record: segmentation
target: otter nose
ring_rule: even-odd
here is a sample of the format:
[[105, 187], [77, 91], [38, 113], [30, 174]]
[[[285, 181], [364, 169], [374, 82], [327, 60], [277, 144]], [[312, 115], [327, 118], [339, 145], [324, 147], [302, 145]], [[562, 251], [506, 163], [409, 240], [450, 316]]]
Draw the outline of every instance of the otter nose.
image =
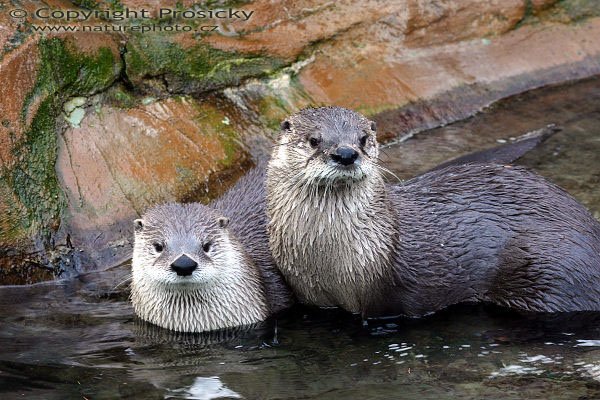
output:
[[171, 265], [171, 269], [175, 272], [180, 276], [187, 276], [191, 275], [198, 265], [194, 260], [187, 256], [188, 255], [183, 254], [174, 261]]
[[336, 149], [335, 153], [331, 154], [331, 158], [336, 162], [345, 166], [353, 164], [355, 162], [359, 155], [357, 151], [350, 147], [340, 147]]

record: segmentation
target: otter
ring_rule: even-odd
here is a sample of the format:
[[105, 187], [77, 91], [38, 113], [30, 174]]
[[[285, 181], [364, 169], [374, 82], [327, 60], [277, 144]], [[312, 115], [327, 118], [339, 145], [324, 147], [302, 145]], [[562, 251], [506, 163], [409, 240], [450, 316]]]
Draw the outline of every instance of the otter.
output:
[[[182, 332], [202, 332], [252, 324], [290, 307], [295, 299], [276, 267], [269, 248], [266, 206], [266, 164], [260, 164], [242, 178], [225, 194], [209, 206], [198, 204], [170, 204], [155, 206], [134, 222], [135, 237], [132, 270], [131, 298], [135, 312], [142, 319], [164, 328]], [[467, 155], [448, 162], [460, 164], [474, 161], [491, 160], [509, 163], [525, 154], [557, 130], [546, 128], [531, 133], [518, 141]]]
[[135, 238], [132, 265], [131, 299], [135, 313], [142, 319], [164, 328], [182, 332], [201, 332], [254, 324], [292, 305], [294, 300], [273, 262], [268, 246], [264, 195], [256, 196], [254, 192], [264, 193], [264, 168], [257, 168], [238, 181], [236, 185], [210, 207], [197, 203], [185, 204], [171, 203], [155, 206], [146, 211], [142, 217], [134, 221]]
[[250, 324], [266, 319], [268, 312], [268, 304], [260, 279], [260, 275], [253, 262], [239, 241], [226, 230], [228, 221], [225, 217], [218, 215], [211, 209], [198, 203], [186, 204], [171, 203], [152, 208], [145, 213], [142, 219], [137, 220], [132, 268], [133, 275], [131, 297], [135, 312], [143, 319], [155, 324], [172, 330], [186, 332], [199, 332]]
[[303, 109], [284, 121], [267, 170], [267, 206], [270, 248], [278, 266], [300, 302], [320, 306], [336, 306], [361, 315], [365, 318], [399, 315], [419, 317], [460, 302], [489, 302], [519, 310], [539, 312], [600, 311], [600, 223], [580, 204], [562, 189], [524, 168], [488, 163], [474, 163], [444, 166], [400, 184], [391, 185], [384, 182], [379, 163], [375, 123], [353, 111], [338, 107]]

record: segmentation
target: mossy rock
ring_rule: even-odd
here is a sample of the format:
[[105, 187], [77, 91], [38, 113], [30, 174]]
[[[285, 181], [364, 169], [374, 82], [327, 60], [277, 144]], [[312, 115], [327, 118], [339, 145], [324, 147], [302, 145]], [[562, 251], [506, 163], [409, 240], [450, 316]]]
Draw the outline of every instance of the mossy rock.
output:
[[161, 88], [171, 93], [188, 94], [210, 91], [230, 86], [238, 86], [244, 79], [269, 75], [284, 65], [284, 61], [279, 59], [265, 56], [222, 51], [201, 43], [186, 49], [174, 41], [173, 37], [169, 36], [148, 33], [133, 36], [127, 45], [127, 51], [125, 55], [126, 69], [128, 77], [135, 86], [148, 89], [146, 78], [160, 78], [166, 87]]
[[95, 54], [83, 54], [77, 51], [75, 47], [62, 38], [40, 39], [39, 46], [40, 62], [35, 86], [24, 102], [21, 118], [25, 121], [31, 121], [24, 135], [12, 148], [13, 161], [0, 172], [0, 179], [6, 186], [2, 201], [12, 199], [15, 212], [11, 217], [9, 226], [3, 226], [0, 238], [0, 247], [25, 237], [42, 239], [42, 242], [48, 242], [51, 233], [59, 227], [61, 214], [65, 201], [56, 175], [55, 166], [57, 155], [57, 120], [61, 113], [63, 101], [74, 96], [87, 96], [103, 90], [110, 85], [118, 78], [120, 71], [120, 61], [110, 48], [100, 47]]

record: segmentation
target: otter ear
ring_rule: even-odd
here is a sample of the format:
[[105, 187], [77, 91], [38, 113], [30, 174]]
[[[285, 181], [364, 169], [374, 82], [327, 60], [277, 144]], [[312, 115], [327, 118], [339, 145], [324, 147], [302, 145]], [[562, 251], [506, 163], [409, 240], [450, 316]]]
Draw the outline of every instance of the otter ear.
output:
[[217, 221], [220, 228], [227, 228], [227, 225], [228, 227], [230, 221], [229, 218], [223, 217], [219, 217]]
[[370, 127], [370, 129], [374, 132], [376, 132], [376, 123], [372, 121]]
[[281, 124], [281, 129], [284, 130], [290, 130], [291, 126], [291, 124], [289, 120], [284, 120]]
[[143, 228], [143, 220], [141, 219], [135, 219], [134, 222], [134, 231], [136, 232], [140, 232]]

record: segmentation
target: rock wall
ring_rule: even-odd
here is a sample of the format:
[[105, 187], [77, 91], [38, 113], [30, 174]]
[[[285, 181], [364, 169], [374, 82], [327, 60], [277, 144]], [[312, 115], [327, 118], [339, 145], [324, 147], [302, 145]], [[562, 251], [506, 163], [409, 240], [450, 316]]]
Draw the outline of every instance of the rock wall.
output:
[[[539, 86], [590, 76], [600, 73], [600, 8], [594, 0], [503, 0], [427, 1], [423, 0], [369, 1], [252, 1], [180, 2], [168, 12], [205, 12], [221, 10], [228, 18], [159, 18], [162, 6], [143, 0], [101, 1], [6, 1], [0, 8], [0, 283], [25, 283], [113, 266], [129, 258], [131, 249], [131, 221], [150, 205], [166, 201], [207, 201], [218, 195], [252, 164], [252, 158], [265, 156], [280, 120], [291, 112], [309, 105], [336, 104], [360, 110], [378, 121], [384, 140], [403, 138], [415, 132], [465, 118], [498, 99]], [[190, 32], [167, 32], [165, 27], [188, 26]], [[79, 12], [79, 20], [60, 19], [69, 11]], [[123, 19], [118, 15], [129, 10], [139, 12]], [[82, 21], [82, 14], [100, 12]], [[139, 32], [143, 26], [152, 27], [152, 32]]]

